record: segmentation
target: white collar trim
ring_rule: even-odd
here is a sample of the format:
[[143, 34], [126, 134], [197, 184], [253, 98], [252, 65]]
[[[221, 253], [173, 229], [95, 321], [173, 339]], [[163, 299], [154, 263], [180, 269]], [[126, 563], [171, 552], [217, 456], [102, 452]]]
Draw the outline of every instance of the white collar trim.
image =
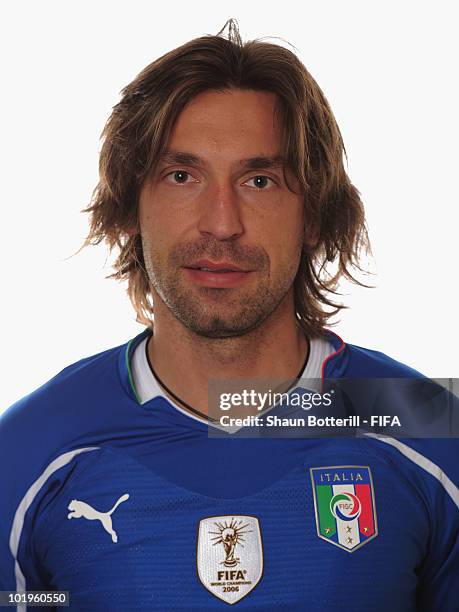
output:
[[[178, 404], [166, 394], [154, 375], [149, 365], [146, 354], [146, 347], [149, 337], [146, 337], [136, 348], [131, 359], [131, 368], [134, 386], [138, 395], [140, 403], [143, 404], [157, 397], [163, 398], [173, 407], [188, 417], [193, 419], [206, 425], [210, 424], [207, 419], [198, 417]], [[336, 351], [331, 343], [326, 340], [317, 338], [314, 338], [309, 341], [310, 345], [310, 351], [307, 363], [301, 375], [302, 379], [321, 379], [322, 375], [322, 365], [325, 359]], [[229, 431], [227, 427], [224, 427], [225, 431]]]

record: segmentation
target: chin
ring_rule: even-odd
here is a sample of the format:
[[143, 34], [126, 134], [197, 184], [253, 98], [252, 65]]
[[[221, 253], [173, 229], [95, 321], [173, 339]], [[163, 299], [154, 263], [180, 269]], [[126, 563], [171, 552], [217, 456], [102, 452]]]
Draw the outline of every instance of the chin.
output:
[[236, 322], [226, 321], [220, 318], [213, 318], [207, 322], [194, 320], [192, 321], [181, 321], [186, 327], [201, 337], [214, 338], [228, 338], [244, 336], [256, 328], [262, 323], [263, 319], [257, 319], [256, 321]]
[[248, 331], [236, 329], [238, 330], [220, 328], [222, 329], [206, 329], [199, 328], [195, 329], [192, 329], [198, 336], [217, 339], [237, 337], [245, 335]]

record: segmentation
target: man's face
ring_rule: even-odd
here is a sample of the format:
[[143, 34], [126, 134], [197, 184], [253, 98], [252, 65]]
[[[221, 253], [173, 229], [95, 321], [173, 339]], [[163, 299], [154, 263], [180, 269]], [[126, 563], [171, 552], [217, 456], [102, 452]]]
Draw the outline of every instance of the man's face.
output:
[[[145, 262], [153, 293], [153, 307], [160, 298], [182, 324], [199, 335], [218, 338], [243, 335], [258, 326], [287, 300], [291, 300], [293, 317], [293, 282], [298, 268], [303, 240], [303, 202], [294, 179], [287, 173], [290, 185], [297, 193], [289, 191], [283, 177], [282, 162], [276, 161], [281, 155], [281, 130], [274, 115], [276, 97], [270, 93], [235, 89], [223, 92], [210, 91], [201, 94], [186, 106], [176, 121], [164, 155], [151, 178], [141, 189], [139, 208], [141, 235]], [[218, 269], [237, 267], [243, 272], [205, 271], [213, 263]]]

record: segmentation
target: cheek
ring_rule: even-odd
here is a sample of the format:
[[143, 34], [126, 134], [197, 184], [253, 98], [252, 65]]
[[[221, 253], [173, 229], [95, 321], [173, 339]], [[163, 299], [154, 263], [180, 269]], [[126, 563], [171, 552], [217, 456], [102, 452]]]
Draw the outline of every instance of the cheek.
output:
[[142, 231], [156, 241], [163, 243], [169, 243], [174, 242], [174, 237], [177, 238], [195, 224], [194, 217], [191, 207], [182, 205], [180, 206], [164, 201], [155, 194], [151, 196], [150, 200], [143, 203], [139, 206], [139, 218]]
[[264, 237], [264, 244], [266, 244], [268, 252], [273, 260], [281, 262], [284, 266], [290, 262], [290, 264], [295, 263], [299, 257], [304, 239], [303, 234], [303, 222], [302, 215], [298, 213], [297, 215], [291, 217], [284, 215], [277, 218], [270, 226], [265, 228]]
[[151, 252], [153, 251], [157, 253], [163, 252], [167, 246], [168, 242], [173, 235], [174, 224], [169, 221], [166, 215], [159, 210], [155, 210], [153, 206], [144, 209], [140, 208], [139, 213], [140, 228], [142, 237], [142, 241], [146, 249]]
[[276, 260], [272, 263], [277, 264], [277, 272], [282, 275], [291, 276], [296, 274], [300, 260], [301, 252], [301, 242], [295, 240], [293, 236], [290, 236], [287, 240], [280, 244], [275, 254]]
[[157, 230], [157, 224], [151, 217], [147, 216], [144, 217], [140, 216], [140, 228], [143, 256], [147, 269], [151, 274], [153, 270], [158, 270], [158, 268], [162, 267], [161, 255], [164, 251], [165, 247], [162, 241], [165, 238]]

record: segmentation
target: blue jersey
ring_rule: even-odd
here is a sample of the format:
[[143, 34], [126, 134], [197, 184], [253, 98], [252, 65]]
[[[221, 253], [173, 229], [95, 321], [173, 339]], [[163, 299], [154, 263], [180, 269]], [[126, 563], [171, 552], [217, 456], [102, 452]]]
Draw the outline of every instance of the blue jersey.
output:
[[[209, 437], [207, 425], [178, 411], [165, 397], [156, 397], [141, 405], [136, 396], [129, 365], [133, 349], [152, 331], [147, 329], [130, 342], [74, 363], [0, 416], [0, 590], [69, 590], [71, 609], [80, 611], [133, 610], [182, 611], [223, 610], [229, 605], [258, 611], [303, 610], [334, 612], [339, 606], [354, 612], [451, 612], [459, 610], [459, 462], [457, 441], [445, 439], [397, 439], [376, 437], [283, 439], [279, 438]], [[342, 342], [335, 334], [327, 333], [336, 350], [323, 364], [324, 378], [416, 377], [420, 374], [383, 354]]]

